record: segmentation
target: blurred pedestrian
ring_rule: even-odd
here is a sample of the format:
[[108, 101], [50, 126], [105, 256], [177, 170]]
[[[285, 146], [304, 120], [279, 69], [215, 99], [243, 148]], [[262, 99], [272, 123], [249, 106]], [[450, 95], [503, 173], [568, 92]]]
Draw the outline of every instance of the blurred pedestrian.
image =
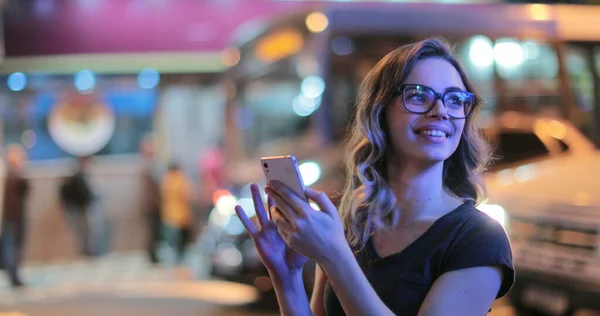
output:
[[158, 263], [159, 259], [157, 254], [158, 246], [161, 240], [161, 215], [160, 180], [154, 154], [155, 150], [152, 137], [148, 136], [141, 142], [140, 150], [142, 157], [141, 185], [142, 189], [142, 208], [147, 221], [147, 250], [149, 259], [151, 263]]
[[89, 179], [89, 166], [91, 161], [91, 157], [77, 157], [77, 166], [74, 174], [65, 179], [60, 189], [60, 195], [66, 217], [75, 234], [77, 240], [79, 244], [81, 253], [85, 256], [92, 256], [94, 252], [92, 248], [92, 226], [91, 216], [93, 204], [95, 199]]
[[193, 222], [193, 215], [191, 205], [193, 198], [193, 188], [192, 184], [181, 169], [178, 164], [172, 163], [169, 167], [167, 172], [162, 179], [161, 188], [161, 205], [162, 220], [165, 225], [166, 234], [171, 247], [176, 251], [177, 262], [183, 261], [185, 247], [192, 237], [191, 235]]
[[22, 175], [23, 166], [27, 156], [26, 152], [20, 145], [10, 145], [6, 151], [6, 155], [8, 166], [8, 172], [4, 181], [3, 200], [2, 227], [1, 237], [2, 245], [2, 262], [12, 287], [20, 287], [24, 285], [19, 273], [22, 260], [26, 234], [26, 202], [29, 190], [29, 186], [28, 182]]

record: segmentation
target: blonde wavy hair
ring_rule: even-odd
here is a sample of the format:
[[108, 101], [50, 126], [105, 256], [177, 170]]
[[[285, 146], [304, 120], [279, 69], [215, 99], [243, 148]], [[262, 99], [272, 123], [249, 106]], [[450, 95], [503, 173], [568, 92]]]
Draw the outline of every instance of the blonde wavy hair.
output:
[[471, 113], [466, 119], [465, 126], [457, 150], [444, 162], [443, 173], [443, 184], [446, 191], [459, 198], [479, 203], [486, 197], [486, 191], [481, 175], [490, 162], [489, 147], [474, 121], [482, 103], [465, 71], [453, 55], [453, 51], [448, 42], [441, 38], [431, 38], [418, 42], [400, 47], [386, 55], [367, 75], [361, 84], [346, 146], [347, 150], [345, 165], [346, 171], [346, 184], [342, 194], [339, 210], [350, 246], [361, 249], [375, 230], [382, 228], [391, 228], [399, 221], [400, 215], [395, 210], [397, 202], [395, 193], [386, 178], [386, 150], [390, 145], [384, 118], [384, 110], [396, 97], [396, 91], [406, 78], [419, 60], [431, 58], [445, 59], [457, 69], [467, 90], [476, 95], [476, 101]]

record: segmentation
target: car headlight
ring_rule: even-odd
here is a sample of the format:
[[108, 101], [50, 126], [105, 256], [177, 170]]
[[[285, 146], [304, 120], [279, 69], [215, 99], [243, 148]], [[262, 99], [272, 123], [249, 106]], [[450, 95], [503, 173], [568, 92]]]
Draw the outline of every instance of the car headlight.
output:
[[495, 204], [488, 204], [484, 203], [479, 206], [478, 207], [479, 210], [485, 213], [492, 218], [497, 221], [504, 227], [506, 227], [507, 221], [507, 216], [505, 210], [501, 205]]

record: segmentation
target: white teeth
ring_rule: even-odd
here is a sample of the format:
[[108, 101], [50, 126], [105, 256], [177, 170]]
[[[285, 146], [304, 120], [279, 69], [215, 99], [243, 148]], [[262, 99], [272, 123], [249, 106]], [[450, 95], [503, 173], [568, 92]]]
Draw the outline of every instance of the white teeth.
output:
[[418, 132], [418, 133], [430, 136], [437, 137], [446, 137], [446, 133], [442, 131], [438, 130], [422, 130]]

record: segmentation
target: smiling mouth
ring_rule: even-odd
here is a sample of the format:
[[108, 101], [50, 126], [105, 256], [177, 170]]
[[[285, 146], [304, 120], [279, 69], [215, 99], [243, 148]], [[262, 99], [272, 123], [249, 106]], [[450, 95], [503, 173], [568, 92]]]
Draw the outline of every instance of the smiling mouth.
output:
[[416, 134], [434, 137], [446, 138], [450, 137], [450, 134], [440, 130], [419, 130], [415, 131]]

